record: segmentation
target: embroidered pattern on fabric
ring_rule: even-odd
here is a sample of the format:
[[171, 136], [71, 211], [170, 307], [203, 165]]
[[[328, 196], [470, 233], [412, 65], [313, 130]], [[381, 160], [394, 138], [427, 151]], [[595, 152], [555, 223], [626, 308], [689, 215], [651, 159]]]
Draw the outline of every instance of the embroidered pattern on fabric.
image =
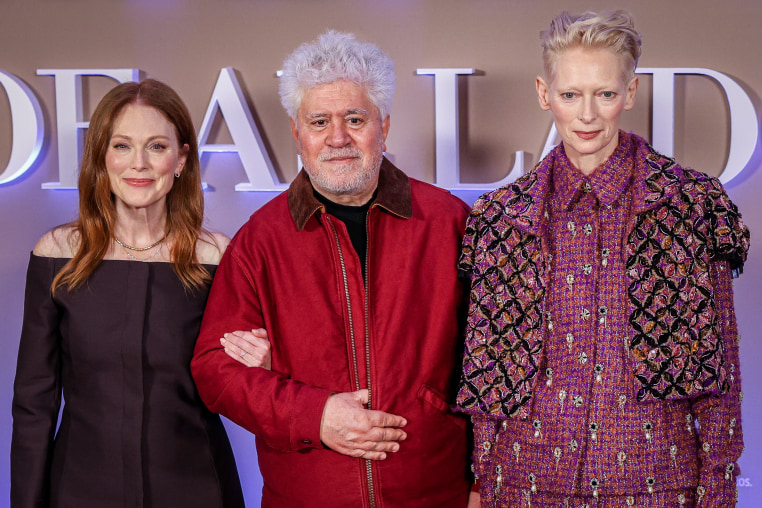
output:
[[638, 400], [683, 398], [703, 392], [720, 393], [728, 390], [728, 383], [710, 273], [712, 260], [720, 257], [741, 265], [748, 249], [748, 230], [743, 227], [735, 207], [727, 197], [718, 181], [693, 171], [674, 167], [675, 162], [652, 151], [647, 158], [647, 164], [653, 172], [646, 180], [647, 192], [646, 203], [664, 203], [636, 217], [636, 224], [628, 239], [626, 268], [630, 283], [628, 293], [632, 311], [629, 318], [634, 334], [631, 338], [630, 347], [635, 359], [634, 370]]
[[500, 417], [511, 416], [530, 400], [533, 378], [538, 371], [543, 343], [544, 318], [541, 303], [545, 295], [544, 268], [540, 239], [507, 222], [507, 217], [529, 228], [526, 211], [534, 205], [533, 198], [525, 192], [536, 183], [536, 175], [530, 172], [520, 185], [513, 185], [487, 196], [478, 204], [468, 221], [459, 268], [470, 275], [471, 287], [463, 375], [458, 396], [458, 403], [461, 408], [475, 410]]
[[[625, 245], [632, 336], [625, 338], [631, 352], [638, 400], [674, 399], [727, 390], [728, 383], [710, 272], [712, 260], [727, 259], [732, 269], [741, 270], [749, 245], [749, 232], [718, 180], [676, 165], [674, 161], [657, 153], [643, 140], [634, 136], [644, 187], [639, 193], [644, 207], [632, 216], [632, 228]], [[534, 379], [541, 364], [545, 325], [543, 311], [549, 256], [543, 249], [543, 193], [558, 154], [558, 146], [530, 172], [512, 184], [480, 197], [467, 223], [458, 270], [471, 282], [469, 317], [466, 330], [465, 353], [457, 403], [462, 411], [502, 418], [519, 413], [531, 397]]]

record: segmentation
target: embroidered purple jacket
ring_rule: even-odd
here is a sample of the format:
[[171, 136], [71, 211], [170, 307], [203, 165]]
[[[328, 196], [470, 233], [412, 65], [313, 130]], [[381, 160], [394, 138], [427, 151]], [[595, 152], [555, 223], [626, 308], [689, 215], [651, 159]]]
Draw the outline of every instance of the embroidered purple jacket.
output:
[[529, 496], [540, 491], [584, 497], [615, 496], [630, 497], [673, 491], [701, 506], [730, 506], [735, 495], [736, 463], [742, 448], [737, 334], [729, 272], [742, 269], [749, 243], [749, 232], [718, 180], [681, 166], [656, 152], [638, 135], [620, 133], [620, 144], [613, 156], [588, 178], [571, 166], [560, 144], [535, 169], [512, 184], [484, 195], [475, 205], [468, 223], [459, 267], [472, 284], [464, 366], [457, 404], [475, 421], [474, 469], [480, 478], [484, 503], [505, 506], [496, 490], [511, 489]]

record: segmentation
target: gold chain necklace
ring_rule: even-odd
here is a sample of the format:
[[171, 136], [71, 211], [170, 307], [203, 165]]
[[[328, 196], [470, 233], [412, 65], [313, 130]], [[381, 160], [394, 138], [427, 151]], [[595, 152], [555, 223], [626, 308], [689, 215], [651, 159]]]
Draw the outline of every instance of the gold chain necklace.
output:
[[164, 244], [160, 244], [158, 249], [152, 254], [148, 257], [142, 259], [135, 256], [129, 252], [130, 251], [125, 250], [125, 254], [130, 258], [134, 260], [139, 261], [146, 262], [151, 260], [157, 256], [162, 249], [163, 245]]
[[114, 241], [121, 246], [126, 249], [139, 252], [146, 251], [162, 243], [166, 238], [166, 233], [163, 237], [154, 243], [148, 246], [141, 248], [134, 247], [126, 244], [121, 241], [116, 237], [114, 235]]

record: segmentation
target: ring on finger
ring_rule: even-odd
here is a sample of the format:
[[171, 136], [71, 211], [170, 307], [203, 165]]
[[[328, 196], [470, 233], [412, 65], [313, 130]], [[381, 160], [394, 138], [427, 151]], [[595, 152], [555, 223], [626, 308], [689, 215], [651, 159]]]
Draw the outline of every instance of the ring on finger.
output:
[[240, 357], [243, 359], [248, 353], [249, 352], [245, 351], [244, 352], [240, 354]]

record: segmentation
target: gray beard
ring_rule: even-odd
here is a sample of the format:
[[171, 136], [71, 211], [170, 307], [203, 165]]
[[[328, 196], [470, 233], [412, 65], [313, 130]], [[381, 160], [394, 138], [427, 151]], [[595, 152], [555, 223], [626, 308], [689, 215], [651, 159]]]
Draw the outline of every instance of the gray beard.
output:
[[322, 168], [322, 161], [317, 161], [317, 167], [313, 167], [305, 162], [304, 167], [314, 186], [336, 195], [349, 195], [360, 194], [366, 191], [371, 183], [377, 178], [383, 156], [382, 152], [378, 152], [371, 155], [366, 165], [364, 159], [356, 159], [354, 163], [341, 170]]

